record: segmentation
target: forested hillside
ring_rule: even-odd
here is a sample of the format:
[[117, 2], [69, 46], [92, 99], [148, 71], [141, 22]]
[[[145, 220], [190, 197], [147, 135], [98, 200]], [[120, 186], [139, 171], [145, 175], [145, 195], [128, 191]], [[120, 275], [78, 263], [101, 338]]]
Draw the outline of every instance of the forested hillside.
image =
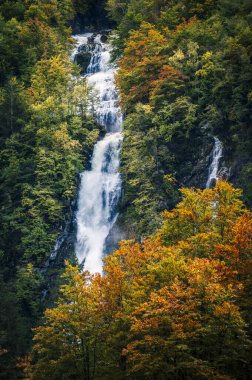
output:
[[[249, 380], [252, 376], [252, 322], [251, 318], [252, 248], [252, 0], [1, 0], [0, 5], [0, 216], [0, 378], [4, 380], [18, 379], [51, 380], [126, 380]], [[91, 273], [85, 270], [85, 261], [78, 265], [72, 234], [76, 240], [76, 207], [81, 172], [89, 167], [94, 146], [106, 131], [90, 113], [98, 99], [94, 89], [88, 86], [84, 75], [96, 46], [92, 36], [88, 46], [80, 47], [78, 64], [71, 62], [74, 42], [71, 34], [105, 31], [102, 37], [110, 42], [107, 53], [112, 55], [119, 97], [115, 101], [122, 108], [124, 137], [120, 169], [123, 188], [118, 208], [119, 217], [106, 245], [112, 246], [119, 236], [126, 237], [112, 254], [104, 258], [104, 274]], [[216, 137], [223, 149], [215, 179], [206, 190]], [[72, 241], [61, 251], [57, 248], [64, 239]], [[106, 200], [101, 190], [103, 206]]]
[[[69, 59], [69, 52], [72, 47], [70, 21], [74, 16], [74, 9], [71, 0], [57, 1], [52, 0], [38, 1], [6, 1], [0, 3], [0, 109], [1, 147], [0, 164], [1, 186], [0, 281], [1, 285], [0, 314], [0, 378], [14, 379], [16, 358], [30, 351], [32, 333], [30, 328], [38, 322], [43, 306], [43, 297], [50, 275], [45, 276], [46, 265], [57, 239], [70, 218], [70, 207], [76, 193], [77, 185], [77, 175], [83, 168], [101, 129], [85, 114], [90, 100], [87, 87], [83, 78], [78, 77], [78, 68], [73, 66]], [[76, 80], [72, 82], [72, 76], [75, 72]]]
[[174, 206], [178, 200], [177, 189], [181, 186], [196, 186], [205, 188], [211, 151], [213, 144], [213, 136], [218, 136], [224, 145], [224, 160], [222, 164], [222, 175], [244, 189], [244, 198], [247, 205], [252, 206], [252, 125], [251, 120], [252, 102], [251, 98], [252, 78], [251, 56], [252, 52], [252, 2], [248, 0], [213, 0], [207, 1], [151, 0], [125, 1], [110, 0], [108, 4], [108, 10], [118, 25], [115, 39], [115, 55], [119, 57], [119, 68], [117, 81], [124, 110], [127, 114], [125, 125], [125, 139], [123, 153], [123, 170], [125, 177], [125, 193], [122, 201], [123, 221], [131, 235], [152, 232], [159, 223], [159, 212], [168, 207]]

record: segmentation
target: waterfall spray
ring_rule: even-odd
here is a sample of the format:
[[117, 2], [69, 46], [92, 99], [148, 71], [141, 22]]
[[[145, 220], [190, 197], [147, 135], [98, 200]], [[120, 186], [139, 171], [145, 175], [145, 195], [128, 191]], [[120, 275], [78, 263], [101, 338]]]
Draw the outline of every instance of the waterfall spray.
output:
[[213, 181], [218, 179], [219, 164], [221, 157], [222, 159], [223, 151], [223, 146], [220, 140], [216, 137], [214, 137], [214, 146], [212, 154], [212, 161], [209, 168], [208, 179], [207, 178], [206, 188], [210, 188]]
[[110, 62], [110, 45], [101, 42], [101, 35], [94, 36], [90, 33], [76, 36], [76, 46], [74, 54], [78, 53], [78, 47], [82, 45], [88, 45], [88, 51], [91, 52], [91, 59], [87, 71], [86, 77], [88, 84], [92, 86], [96, 91], [98, 95], [99, 101], [95, 106], [94, 112], [96, 120], [106, 128], [107, 133], [103, 139], [97, 142], [95, 146], [91, 162], [91, 170], [81, 173], [81, 183], [78, 198], [78, 207], [76, 216], [77, 224], [76, 255], [78, 259], [79, 263], [84, 263], [84, 268], [88, 270], [92, 273], [98, 272], [102, 273], [102, 261], [106, 240], [117, 218], [116, 208], [121, 192], [121, 180], [119, 172], [121, 143], [123, 138], [122, 133], [122, 119], [120, 110], [117, 99], [118, 97], [114, 82], [114, 77], [116, 69]]

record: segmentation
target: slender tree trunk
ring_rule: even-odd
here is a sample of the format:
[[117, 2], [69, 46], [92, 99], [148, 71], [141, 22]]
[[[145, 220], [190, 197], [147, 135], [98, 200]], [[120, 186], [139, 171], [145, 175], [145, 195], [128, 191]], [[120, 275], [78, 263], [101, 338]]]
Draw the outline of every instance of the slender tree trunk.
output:
[[96, 338], [94, 344], [93, 359], [93, 368], [91, 380], [94, 380], [95, 376], [96, 366], [97, 357], [96, 354], [97, 344], [97, 340]]

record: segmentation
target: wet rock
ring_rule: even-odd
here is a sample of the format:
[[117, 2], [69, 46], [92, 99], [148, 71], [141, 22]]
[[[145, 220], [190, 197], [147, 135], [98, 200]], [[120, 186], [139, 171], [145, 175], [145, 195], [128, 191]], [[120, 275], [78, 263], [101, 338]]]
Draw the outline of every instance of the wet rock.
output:
[[[209, 165], [210, 165], [212, 156], [211, 156], [214, 144], [213, 143], [213, 137], [205, 133], [201, 138], [190, 141], [193, 142], [194, 149], [192, 149], [192, 154], [190, 158], [190, 164], [187, 171], [188, 175], [186, 175], [182, 178], [180, 186], [191, 187], [198, 187], [204, 189], [206, 185], [206, 182], [208, 177]], [[185, 166], [185, 163], [182, 164]]]
[[102, 43], [106, 43], [108, 40], [108, 36], [104, 34], [102, 35], [101, 36], [101, 41]]
[[106, 239], [105, 243], [105, 247], [104, 252], [105, 256], [110, 254], [120, 247], [118, 242], [119, 242], [122, 240], [126, 239], [127, 236], [125, 232], [123, 232], [122, 227], [121, 225], [120, 227], [120, 223], [116, 222], [112, 228], [109, 234]]
[[87, 68], [90, 62], [91, 58], [91, 53], [89, 52], [81, 51], [76, 55], [75, 60], [75, 61], [81, 68], [81, 74], [85, 74], [87, 72]]

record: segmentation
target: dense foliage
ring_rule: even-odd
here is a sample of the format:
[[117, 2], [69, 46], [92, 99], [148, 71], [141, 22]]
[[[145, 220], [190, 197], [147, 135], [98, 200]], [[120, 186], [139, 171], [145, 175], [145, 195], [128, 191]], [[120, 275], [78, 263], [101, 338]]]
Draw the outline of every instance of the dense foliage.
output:
[[[226, 182], [219, 181], [214, 189], [200, 190], [182, 188], [182, 200], [173, 211], [163, 213], [164, 222], [160, 230], [141, 244], [126, 240], [115, 253], [105, 259], [104, 276], [80, 273], [77, 267], [69, 265], [64, 276], [66, 283], [61, 290], [62, 294], [55, 308], [46, 310], [45, 325], [35, 329], [35, 350], [37, 362], [32, 368], [32, 378], [37, 380], [48, 379], [135, 379], [155, 380], [206, 379], [249, 379], [251, 375], [251, 317], [250, 313], [252, 274], [252, 216], [240, 200], [242, 192]], [[28, 365], [26, 371], [31, 372]]]
[[131, 234], [143, 234], [147, 231], [152, 232], [158, 224], [157, 212], [176, 204], [178, 195], [177, 189], [180, 185], [205, 187], [214, 135], [223, 142], [225, 160], [222, 164], [223, 174], [233, 182], [244, 189], [244, 198], [248, 205], [252, 206], [252, 156], [251, 100], [252, 72], [251, 54], [252, 50], [252, 3], [248, 0], [210, 0], [205, 1], [171, 0], [107, 0], [107, 7], [111, 15], [118, 25], [117, 32], [113, 39], [115, 57], [119, 57], [117, 81], [123, 108], [126, 112], [125, 133], [125, 142], [123, 152], [123, 171], [125, 178], [125, 195], [122, 201], [123, 221]]
[[[8, 380], [17, 378], [50, 379], [178, 380], [193, 379], [246, 380], [251, 378], [252, 326], [251, 320], [252, 216], [249, 210], [252, 205], [252, 4], [250, 0], [3, 0], [0, 4], [0, 231], [0, 378]], [[50, 257], [55, 243], [69, 223], [78, 184], [78, 173], [84, 168], [101, 129], [86, 112], [95, 98], [69, 57], [73, 42], [70, 25], [78, 32], [84, 24], [90, 28], [109, 26], [104, 10], [106, 2], [106, 10], [117, 27], [112, 37], [113, 55], [119, 66], [116, 80], [125, 117], [122, 162], [124, 189], [120, 207], [120, 221], [126, 236], [138, 240], [124, 241], [115, 253], [105, 259], [104, 276], [82, 273], [76, 265], [68, 263], [64, 274], [58, 279], [64, 267], [63, 258], [52, 263]], [[218, 136], [224, 145], [224, 159], [221, 163], [223, 176], [243, 189], [243, 193], [224, 180], [218, 181], [213, 189], [205, 189], [214, 136]], [[61, 283], [61, 295], [54, 306], [57, 294], [55, 282]], [[31, 357], [31, 342], [34, 334], [34, 351]], [[45, 303], [49, 306], [41, 323]], [[72, 263], [72, 251], [65, 253]]]
[[100, 131], [93, 121], [85, 114], [90, 101], [89, 92], [84, 80], [78, 77], [78, 69], [73, 66], [69, 58], [69, 52], [72, 46], [71, 31], [67, 24], [73, 17], [74, 11], [71, 0], [57, 1], [53, 0], [33, 1], [23, 0], [9, 1], [1, 1], [0, 10], [0, 138], [1, 207], [0, 230], [0, 281], [1, 291], [0, 310], [0, 379], [14, 379], [16, 357], [25, 354], [31, 345], [31, 327], [37, 323], [42, 307], [43, 290], [48, 280], [44, 275], [43, 270], [55, 243], [70, 217], [70, 207], [77, 190], [77, 174], [82, 170]]

